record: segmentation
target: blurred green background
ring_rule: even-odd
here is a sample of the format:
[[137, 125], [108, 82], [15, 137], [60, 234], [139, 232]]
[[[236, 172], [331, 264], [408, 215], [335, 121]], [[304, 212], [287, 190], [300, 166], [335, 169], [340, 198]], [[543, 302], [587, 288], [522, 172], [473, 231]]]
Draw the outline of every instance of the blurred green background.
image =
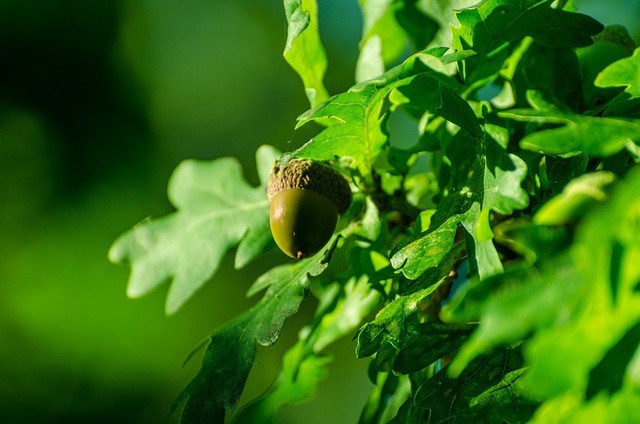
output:
[[[238, 156], [250, 181], [257, 183], [253, 155], [259, 144], [271, 144], [288, 151], [305, 142], [305, 134], [293, 134], [294, 119], [308, 108], [302, 85], [280, 56], [287, 36], [281, 1], [217, 0], [58, 0], [0, 0], [0, 345], [0, 421], [10, 423], [174, 423], [178, 417], [167, 418], [168, 407], [199, 367], [199, 356], [183, 368], [181, 364], [193, 347], [215, 328], [256, 301], [243, 295], [255, 278], [284, 257], [276, 251], [241, 272], [233, 270], [231, 254], [211, 282], [174, 317], [163, 316], [165, 287], [142, 299], [128, 300], [124, 294], [129, 270], [107, 262], [107, 249], [117, 236], [147, 216], [159, 216], [173, 210], [166, 199], [166, 184], [174, 167], [185, 158], [212, 159], [223, 156]], [[350, 339], [330, 349], [337, 357], [313, 404], [284, 408], [279, 423], [354, 423], [371, 387], [366, 376], [367, 361], [355, 361]], [[326, 83], [333, 94], [351, 86], [361, 24], [356, 0], [319, 0], [321, 29], [331, 63]], [[296, 340], [296, 333], [313, 314], [314, 301], [307, 301], [298, 316], [288, 321], [280, 341], [270, 348], [261, 348], [241, 403], [262, 393], [277, 373], [283, 351]], [[605, 23], [623, 23], [639, 40], [640, 3], [634, 0], [583, 1], [576, 5]]]

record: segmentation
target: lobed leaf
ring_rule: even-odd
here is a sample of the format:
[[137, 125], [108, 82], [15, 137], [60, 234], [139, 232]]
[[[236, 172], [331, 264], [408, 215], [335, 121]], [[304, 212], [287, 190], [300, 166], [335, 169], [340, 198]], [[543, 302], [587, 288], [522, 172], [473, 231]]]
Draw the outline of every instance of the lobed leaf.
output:
[[413, 400], [416, 406], [430, 410], [429, 422], [443, 423], [448, 422], [497, 422], [526, 423], [537, 405], [527, 400], [519, 383], [519, 379], [523, 373], [521, 353], [516, 349], [503, 349], [490, 356], [477, 358], [456, 378], [450, 378], [445, 370], [439, 372], [419, 387]]
[[310, 111], [307, 115], [300, 118], [298, 126], [313, 120], [326, 120], [330, 122], [329, 126], [307, 143], [290, 155], [294, 157], [313, 158], [317, 160], [331, 160], [337, 157], [345, 157], [352, 158], [356, 167], [365, 175], [370, 174], [375, 161], [382, 151], [387, 140], [387, 136], [381, 126], [381, 122], [384, 118], [382, 108], [384, 99], [388, 92], [389, 88], [379, 90], [373, 85], [367, 85], [361, 90], [351, 91], [335, 96], [319, 109]]
[[[170, 412], [173, 413], [181, 403], [186, 402], [180, 418], [182, 424], [209, 422], [223, 422], [225, 413], [233, 409], [237, 404], [254, 361], [258, 344], [268, 346], [276, 342], [286, 319], [296, 313], [302, 300], [307, 297], [309, 290], [310, 276], [318, 275], [326, 268], [332, 247], [326, 252], [322, 252], [307, 260], [276, 267], [259, 278], [259, 287], [269, 287], [259, 303], [213, 333], [204, 355], [201, 369], [175, 401]], [[285, 279], [281, 278], [283, 271], [289, 277]]]
[[630, 143], [640, 143], [640, 120], [632, 119], [597, 117], [551, 111], [524, 109], [514, 109], [500, 113], [499, 116], [514, 120], [542, 124], [549, 124], [557, 126], [530, 133], [521, 139], [520, 145], [523, 149], [550, 154], [567, 155], [573, 155], [577, 153], [583, 153], [594, 156], [610, 156], [618, 152]]
[[329, 356], [321, 353], [326, 347], [353, 331], [378, 303], [379, 293], [371, 291], [366, 276], [357, 280], [353, 277], [344, 285], [344, 289], [339, 288], [337, 282], [323, 292], [314, 321], [300, 332], [300, 339], [284, 356], [282, 370], [273, 384], [266, 393], [241, 410], [234, 418], [234, 422], [242, 423], [257, 422], [255, 423], [273, 422], [277, 411], [282, 405], [303, 402], [310, 399], [315, 392], [317, 384], [327, 375], [326, 365], [332, 360]]
[[578, 47], [592, 44], [591, 36], [601, 32], [604, 26], [589, 16], [552, 8], [552, 0], [537, 1], [503, 0], [485, 0], [473, 7], [461, 10], [455, 14], [460, 26], [452, 27], [453, 47], [457, 52], [472, 49], [480, 55], [469, 58], [463, 65], [463, 76], [469, 84], [487, 79], [490, 81], [500, 71], [512, 48], [526, 36], [531, 37], [544, 46], [554, 48]]
[[635, 49], [632, 56], [614, 62], [598, 74], [595, 81], [595, 85], [602, 88], [609, 87], [625, 87], [625, 100], [635, 99], [640, 97], [640, 47]]
[[170, 200], [177, 210], [163, 217], [143, 221], [117, 239], [109, 251], [109, 259], [116, 263], [127, 263], [132, 267], [127, 292], [130, 297], [141, 297], [167, 281], [172, 281], [166, 301], [166, 314], [174, 314], [214, 274], [225, 254], [239, 243], [242, 244], [235, 262], [238, 267], [243, 265], [273, 246], [268, 228], [268, 200], [265, 193], [266, 177], [279, 152], [269, 146], [262, 146], [256, 153], [257, 165], [262, 179], [259, 187], [251, 187], [244, 181], [239, 163], [234, 158], [223, 158], [208, 162], [204, 161], [188, 160], [179, 165], [170, 179], [168, 192]]

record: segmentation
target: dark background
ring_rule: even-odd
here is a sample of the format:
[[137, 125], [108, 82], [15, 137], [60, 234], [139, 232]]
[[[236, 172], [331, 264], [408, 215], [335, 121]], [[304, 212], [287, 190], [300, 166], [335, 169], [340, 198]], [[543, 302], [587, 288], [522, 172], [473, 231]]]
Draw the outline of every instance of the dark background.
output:
[[[107, 262], [107, 249], [117, 236], [147, 216], [160, 216], [173, 210], [166, 198], [166, 184], [175, 166], [185, 158], [212, 159], [223, 156], [239, 157], [251, 182], [257, 182], [253, 153], [260, 144], [271, 144], [288, 151], [307, 141], [292, 133], [296, 117], [308, 108], [302, 85], [281, 56], [287, 33], [281, 1], [218, 0], [57, 0], [0, 0], [0, 299], [0, 421], [10, 423], [164, 423], [171, 402], [199, 368], [199, 357], [182, 369], [181, 364], [192, 348], [215, 328], [256, 301], [243, 295], [255, 278], [283, 257], [274, 252], [246, 270], [234, 271], [230, 254], [215, 278], [174, 317], [163, 316], [166, 286], [137, 301], [125, 298], [128, 269]], [[371, 387], [366, 377], [367, 361], [354, 360], [354, 345], [347, 339], [329, 351], [338, 357], [330, 369], [330, 378], [320, 385], [317, 400], [312, 404], [284, 408], [279, 423], [354, 423]], [[356, 0], [319, 0], [321, 31], [329, 53], [327, 85], [332, 94], [351, 86], [361, 24]], [[311, 300], [297, 317], [287, 322], [281, 340], [270, 348], [261, 348], [241, 403], [263, 392], [279, 370], [281, 353], [296, 340], [296, 333], [313, 311]], [[639, 41], [640, 2], [585, 0], [575, 4], [604, 23], [625, 23]]]

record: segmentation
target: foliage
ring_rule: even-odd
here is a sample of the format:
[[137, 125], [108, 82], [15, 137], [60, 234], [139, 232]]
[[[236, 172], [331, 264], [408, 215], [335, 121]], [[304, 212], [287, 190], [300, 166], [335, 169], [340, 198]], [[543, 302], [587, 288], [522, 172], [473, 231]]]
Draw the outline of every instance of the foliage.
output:
[[[173, 410], [185, 401], [181, 423], [221, 422], [236, 406], [256, 354], [256, 346], [274, 344], [285, 322], [311, 292], [319, 301], [316, 314], [283, 359], [282, 372], [264, 396], [241, 409], [233, 418], [239, 422], [263, 422], [275, 419], [279, 405], [310, 400], [330, 361], [322, 350], [343, 336], [354, 336], [358, 358], [372, 357], [369, 376], [375, 387], [361, 414], [361, 423], [528, 422], [614, 422], [637, 415], [640, 404], [640, 220], [640, 167], [639, 48], [602, 70], [593, 81], [583, 81], [577, 50], [588, 49], [604, 26], [592, 18], [546, 0], [487, 0], [454, 12], [454, 26], [445, 26], [455, 2], [422, 2], [414, 0], [360, 1], [365, 23], [354, 87], [330, 97], [322, 83], [327, 59], [319, 38], [316, 1], [284, 1], [289, 32], [284, 57], [301, 76], [312, 109], [300, 116], [297, 127], [314, 121], [324, 128], [308, 142], [279, 159], [308, 158], [348, 168], [355, 199], [331, 243], [313, 258], [279, 265], [258, 279], [248, 293], [252, 296], [265, 289], [262, 301], [209, 336], [201, 370], [176, 401]], [[237, 244], [236, 267], [240, 267], [274, 247], [268, 231], [268, 206], [263, 183], [279, 153], [263, 145], [256, 154], [261, 187], [248, 187], [234, 159], [225, 158], [206, 163], [189, 161], [179, 166], [170, 182], [169, 196], [178, 211], [165, 217], [144, 221], [117, 240], [110, 251], [111, 260], [132, 264], [129, 295], [140, 296], [171, 279], [166, 313], [173, 313], [213, 275], [223, 255]], [[585, 84], [592, 90], [614, 90], [614, 95], [594, 107], [581, 99]], [[390, 122], [400, 116], [416, 130], [413, 141], [397, 137]]]

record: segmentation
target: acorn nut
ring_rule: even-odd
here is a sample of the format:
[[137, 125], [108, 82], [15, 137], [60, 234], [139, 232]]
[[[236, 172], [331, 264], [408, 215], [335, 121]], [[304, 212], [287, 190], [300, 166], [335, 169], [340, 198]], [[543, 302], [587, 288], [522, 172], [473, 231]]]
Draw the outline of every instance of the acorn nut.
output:
[[270, 202], [270, 228], [276, 244], [288, 256], [299, 259], [310, 257], [319, 251], [331, 238], [336, 228], [339, 218], [348, 208], [351, 202], [351, 192], [348, 182], [337, 172], [329, 167], [310, 160], [294, 159], [284, 165], [276, 163], [270, 174], [267, 191]]

